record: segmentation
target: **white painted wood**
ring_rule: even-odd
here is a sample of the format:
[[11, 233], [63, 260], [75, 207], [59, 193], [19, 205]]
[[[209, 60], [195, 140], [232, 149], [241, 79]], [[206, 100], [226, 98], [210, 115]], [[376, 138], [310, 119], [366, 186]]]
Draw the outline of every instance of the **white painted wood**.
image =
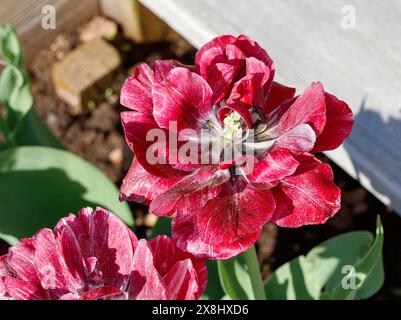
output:
[[[199, 47], [219, 34], [245, 34], [259, 42], [269, 53], [275, 62], [277, 79], [285, 84], [295, 86], [301, 91], [313, 81], [318, 80], [322, 81], [326, 89], [349, 103], [355, 114], [356, 123], [352, 134], [343, 147], [326, 154], [386, 204], [390, 205], [401, 213], [401, 1], [397, 0], [207, 0], [139, 0], [158, 15], [194, 45]], [[356, 29], [343, 29], [342, 24], [345, 15], [342, 10], [348, 9], [347, 4], [355, 7]]]

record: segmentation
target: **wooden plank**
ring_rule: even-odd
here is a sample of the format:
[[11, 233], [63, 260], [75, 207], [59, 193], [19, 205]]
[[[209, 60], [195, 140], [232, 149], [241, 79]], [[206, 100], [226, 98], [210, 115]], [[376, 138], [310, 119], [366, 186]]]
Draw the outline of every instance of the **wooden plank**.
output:
[[[321, 80], [327, 89], [349, 103], [355, 114], [356, 123], [352, 134], [343, 147], [326, 154], [381, 200], [401, 213], [401, 32], [401, 4], [399, 0], [378, 1], [374, 0], [237, 0], [139, 0], [146, 6], [162, 18], [173, 28], [193, 44], [198, 47], [220, 34], [245, 34], [258, 41], [269, 53], [275, 62], [277, 79], [288, 85], [292, 85], [302, 90], [315, 80]], [[348, 8], [355, 9], [356, 29], [344, 29], [342, 23]]]
[[[98, 0], [36, 0], [1, 0], [0, 23], [10, 23], [15, 26], [24, 46], [28, 64], [32, 61], [37, 52], [48, 45], [59, 33], [71, 30], [78, 26], [80, 23], [94, 14], [98, 11]], [[53, 5], [56, 11], [56, 30], [46, 30], [42, 28], [42, 17], [43, 19], [42, 8], [47, 5]]]
[[168, 26], [148, 9], [138, 2], [138, 0], [100, 0], [100, 5], [102, 13], [120, 23], [123, 29], [125, 36], [131, 38], [138, 43], [163, 41], [168, 33]]

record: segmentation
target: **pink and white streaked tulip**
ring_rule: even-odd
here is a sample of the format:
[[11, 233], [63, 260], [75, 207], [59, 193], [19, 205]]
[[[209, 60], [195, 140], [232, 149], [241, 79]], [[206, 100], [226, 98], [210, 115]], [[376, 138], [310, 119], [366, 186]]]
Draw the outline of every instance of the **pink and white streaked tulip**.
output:
[[[173, 61], [155, 61], [152, 66], [141, 64], [126, 82], [121, 93], [121, 104], [132, 110], [121, 113], [126, 140], [136, 157], [124, 180], [120, 193], [120, 199], [150, 204], [150, 211], [158, 215], [174, 216], [172, 231], [179, 247], [201, 258], [224, 259], [232, 257], [248, 249], [259, 238], [263, 225], [269, 221], [283, 227], [297, 227], [310, 224], [321, 224], [338, 212], [340, 205], [340, 191], [333, 181], [333, 174], [329, 165], [321, 163], [313, 153], [337, 148], [350, 133], [353, 125], [353, 115], [347, 104], [325, 91], [322, 84], [318, 82], [312, 83], [301, 95], [295, 96], [295, 90], [273, 81], [274, 73], [273, 62], [266, 52], [255, 42], [244, 36], [235, 37], [228, 35], [219, 37], [206, 44], [197, 53], [194, 67], [185, 66]], [[146, 139], [148, 131], [159, 128], [168, 135], [190, 129], [196, 132], [206, 130], [212, 139], [225, 142], [234, 150], [252, 150], [251, 156], [254, 166], [250, 172], [245, 170], [243, 161], [221, 159], [220, 163], [184, 163], [179, 160], [173, 163], [168, 156], [176, 151], [169, 144], [157, 152], [165, 159], [164, 163], [152, 163], [148, 161], [147, 153], [153, 142]], [[213, 156], [219, 157], [224, 153], [218, 148]], [[171, 131], [170, 123], [175, 123], [175, 132]]]
[[177, 248], [175, 240], [161, 235], [147, 242], [143, 239], [139, 241], [129, 228], [113, 214], [101, 208], [94, 210], [87, 208], [80, 210], [78, 217], [72, 214], [60, 220], [54, 230], [44, 228], [31, 238], [23, 240], [9, 249], [9, 253], [0, 258], [0, 299], [31, 300], [83, 300], [106, 299], [137, 299], [141, 300], [160, 299], [198, 299], [205, 289], [207, 278], [204, 262]]

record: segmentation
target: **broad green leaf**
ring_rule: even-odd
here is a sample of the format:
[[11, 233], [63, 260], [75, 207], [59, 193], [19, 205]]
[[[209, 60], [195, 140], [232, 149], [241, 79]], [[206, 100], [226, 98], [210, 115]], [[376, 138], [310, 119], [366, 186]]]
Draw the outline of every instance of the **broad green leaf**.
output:
[[[315, 247], [305, 256], [300, 256], [278, 268], [265, 285], [267, 299], [304, 299], [308, 300], [315, 299], [365, 299], [371, 296], [382, 286], [384, 279], [382, 264], [381, 250], [383, 238], [383, 231], [379, 218], [378, 220], [376, 238], [373, 245], [373, 236], [370, 232], [364, 231], [351, 232], [331, 238]], [[348, 268], [355, 268], [357, 286], [355, 290], [349, 289], [343, 289], [342, 283], [347, 275]]]
[[313, 271], [315, 284], [318, 289], [325, 287], [325, 291], [331, 292], [337, 284], [341, 282], [345, 275], [342, 271], [343, 267], [349, 265], [353, 265], [358, 258], [364, 255], [373, 241], [373, 235], [367, 231], [357, 231], [344, 234], [324, 242], [312, 249], [307, 255], [307, 259]]
[[254, 300], [254, 296], [250, 279], [247, 271], [247, 267], [244, 260], [242, 254], [233, 258], [226, 260], [220, 260], [217, 262], [220, 279], [221, 284], [225, 293], [233, 300]]
[[345, 288], [341, 282], [334, 288], [330, 298], [335, 299], [365, 299], [376, 293], [384, 283], [384, 272], [382, 256], [382, 250], [384, 238], [384, 233], [380, 218], [381, 217], [377, 216], [376, 237], [372, 246], [368, 248], [362, 258], [357, 261], [352, 267], [354, 267], [356, 272], [356, 288]]
[[118, 202], [119, 192], [113, 183], [94, 166], [70, 152], [44, 147], [19, 147], [3, 151], [0, 155], [0, 233], [11, 235], [17, 238], [31, 236], [42, 227], [53, 227], [59, 218], [66, 216], [70, 213], [77, 213], [80, 208], [88, 206], [92, 207], [101, 206], [111, 210], [129, 225], [133, 225], [132, 215], [127, 204]]
[[314, 283], [315, 280], [312, 275], [311, 271], [311, 267], [304, 256], [300, 256], [278, 268], [265, 285], [266, 296], [268, 300], [304, 300], [319, 299], [319, 288]]

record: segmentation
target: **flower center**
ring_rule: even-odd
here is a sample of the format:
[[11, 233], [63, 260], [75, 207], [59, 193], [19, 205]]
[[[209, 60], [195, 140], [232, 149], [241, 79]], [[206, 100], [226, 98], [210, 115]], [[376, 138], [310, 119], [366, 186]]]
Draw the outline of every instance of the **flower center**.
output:
[[249, 128], [242, 116], [237, 112], [233, 110], [226, 114], [222, 122], [219, 121], [217, 117], [219, 106], [215, 106], [214, 115], [207, 121], [206, 126], [209, 130], [208, 139], [201, 143], [205, 146], [209, 146], [209, 152], [211, 152], [213, 163], [219, 163], [222, 168], [229, 168], [233, 166], [240, 166], [244, 159], [250, 157], [254, 157], [258, 158], [265, 155], [273, 146], [277, 138], [275, 135], [275, 128], [274, 124], [265, 122], [259, 110], [255, 108], [251, 108], [252, 124], [253, 128]]
[[242, 118], [239, 113], [238, 113], [234, 111], [232, 112], [231, 112], [224, 118], [223, 123], [224, 124], [223, 129], [223, 134], [224, 138], [235, 140], [238, 139], [242, 139], [244, 134], [244, 122]]

